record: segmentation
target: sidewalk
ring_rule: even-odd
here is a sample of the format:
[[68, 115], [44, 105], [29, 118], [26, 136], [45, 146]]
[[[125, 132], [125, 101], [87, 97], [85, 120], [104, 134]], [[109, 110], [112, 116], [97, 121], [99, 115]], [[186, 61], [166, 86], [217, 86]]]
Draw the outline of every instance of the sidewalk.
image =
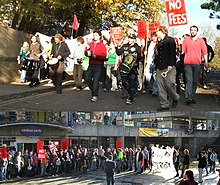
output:
[[[88, 184], [99, 185], [106, 185], [106, 176], [104, 170], [97, 170], [95, 171], [89, 171], [85, 173], [77, 172], [72, 172], [71, 174], [67, 174], [55, 176], [37, 177], [27, 177], [16, 179], [9, 180], [5, 183], [12, 185], [21, 184], [35, 184], [37, 185], [50, 183], [51, 185], [58, 184], [71, 184], [76, 185], [80, 184], [84, 185]], [[133, 171], [128, 171], [120, 173], [115, 175], [115, 185], [178, 185], [181, 179], [177, 177], [174, 177], [176, 173], [173, 167], [166, 169], [159, 169], [158, 171], [150, 172], [147, 170], [143, 173], [138, 175]], [[198, 185], [216, 185], [219, 178], [217, 173], [212, 173], [205, 177], [205, 169], [203, 175], [203, 182]], [[195, 180], [198, 182], [198, 170], [196, 166], [190, 168], [194, 173]]]
[[[6, 84], [0, 85], [0, 102], [19, 98], [24, 97], [30, 96], [30, 95], [43, 93], [53, 91], [55, 90], [55, 86], [54, 88], [53, 84], [48, 84], [49, 79], [45, 79], [47, 80], [41, 80], [41, 84], [40, 85], [36, 87], [32, 87], [32, 88], [28, 86], [29, 82], [25, 83], [16, 83]], [[67, 80], [69, 81], [64, 81], [62, 85], [64, 89], [65, 88], [71, 87], [75, 84], [73, 84], [73, 80]]]

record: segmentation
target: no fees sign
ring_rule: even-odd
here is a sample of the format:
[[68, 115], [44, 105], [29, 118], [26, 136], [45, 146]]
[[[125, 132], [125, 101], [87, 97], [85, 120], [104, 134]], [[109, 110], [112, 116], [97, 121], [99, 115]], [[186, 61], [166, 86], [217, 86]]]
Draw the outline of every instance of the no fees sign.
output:
[[166, 0], [165, 3], [167, 13], [168, 21], [169, 26], [171, 26], [186, 25], [187, 23], [187, 17], [185, 8], [185, 4], [184, 0]]

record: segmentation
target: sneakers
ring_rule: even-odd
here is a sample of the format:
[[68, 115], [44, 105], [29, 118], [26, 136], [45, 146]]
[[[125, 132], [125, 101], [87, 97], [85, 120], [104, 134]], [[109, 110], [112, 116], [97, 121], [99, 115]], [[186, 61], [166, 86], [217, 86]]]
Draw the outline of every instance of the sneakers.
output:
[[126, 99], [126, 104], [131, 105], [132, 104], [132, 100], [128, 99]]
[[92, 102], [96, 102], [98, 99], [98, 97], [97, 96], [93, 96], [91, 99]]
[[105, 92], [108, 92], [108, 89], [107, 88], [103, 88], [104, 93]]

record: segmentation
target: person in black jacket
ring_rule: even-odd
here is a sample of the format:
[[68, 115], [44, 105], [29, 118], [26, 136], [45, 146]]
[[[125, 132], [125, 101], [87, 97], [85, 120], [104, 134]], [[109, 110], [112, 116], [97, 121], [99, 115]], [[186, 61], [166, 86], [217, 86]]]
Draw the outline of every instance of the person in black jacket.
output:
[[183, 164], [182, 172], [181, 177], [183, 177], [183, 175], [186, 169], [189, 169], [190, 161], [189, 150], [187, 149], [185, 149], [183, 153], [184, 153], [184, 157], [182, 162]]
[[174, 177], [179, 177], [179, 171], [180, 157], [180, 153], [179, 149], [174, 149], [173, 158], [174, 167], [176, 172], [176, 176]]
[[121, 65], [120, 63], [119, 70], [121, 75], [122, 85], [128, 93], [128, 96], [126, 100], [126, 104], [131, 105], [133, 101], [136, 90], [136, 86], [138, 71], [138, 65], [141, 58], [141, 48], [136, 42], [135, 44], [136, 36], [135, 34], [131, 34], [129, 35], [128, 36], [129, 42], [124, 44], [121, 46], [116, 46], [116, 54], [120, 56], [121, 56], [122, 60]]
[[199, 155], [198, 153], [197, 160], [199, 161], [198, 165], [199, 175], [199, 183], [202, 183], [203, 181], [202, 176], [203, 170], [206, 166], [207, 164], [207, 160], [205, 151], [202, 151]]
[[[206, 83], [207, 79], [207, 75], [209, 71], [209, 70], [204, 67], [204, 60], [202, 57], [202, 62], [201, 66], [202, 64], [201, 75], [201, 82], [200, 82], [203, 88], [206, 89], [207, 87]], [[204, 36], [203, 39], [204, 40], [207, 47], [208, 55], [208, 62], [210, 63], [214, 57], [215, 54], [213, 49], [207, 42], [207, 40]]]
[[105, 163], [105, 171], [106, 175], [107, 185], [110, 185], [110, 183], [113, 185], [114, 185], [114, 178], [116, 165], [114, 161], [113, 160], [113, 156], [111, 155], [109, 155], [108, 159]]
[[70, 51], [67, 45], [64, 41], [64, 37], [60, 34], [56, 34], [54, 37], [55, 41], [55, 43], [53, 43], [52, 48], [50, 59], [58, 59], [57, 62], [58, 63], [52, 64], [50, 65], [49, 70], [50, 75], [53, 83], [56, 89], [57, 94], [61, 94], [62, 92], [62, 76], [64, 69], [64, 62], [65, 58], [69, 56], [70, 55]]
[[177, 106], [179, 98], [180, 98], [179, 94], [176, 93], [176, 85], [175, 87], [176, 81], [176, 46], [175, 42], [173, 38], [167, 35], [168, 31], [166, 27], [164, 26], [160, 26], [157, 30], [157, 36], [158, 40], [159, 40], [157, 45], [155, 54], [156, 70], [156, 76], [158, 88], [160, 104], [161, 106], [156, 110], [161, 111], [169, 110], [170, 106], [170, 99], [172, 102], [172, 108], [174, 108]]

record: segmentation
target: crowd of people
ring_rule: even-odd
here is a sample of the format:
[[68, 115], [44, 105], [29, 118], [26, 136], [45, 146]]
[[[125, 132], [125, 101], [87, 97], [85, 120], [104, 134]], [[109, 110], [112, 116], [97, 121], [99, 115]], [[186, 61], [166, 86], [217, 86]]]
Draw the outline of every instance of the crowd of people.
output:
[[[30, 81], [30, 87], [39, 85], [39, 80], [46, 77], [51, 79], [55, 87], [58, 94], [62, 93], [62, 80], [64, 72], [64, 67], [65, 59], [68, 57], [74, 60], [73, 77], [75, 85], [74, 89], [81, 90], [87, 85], [91, 91], [91, 101], [94, 102], [98, 100], [100, 88], [100, 83], [104, 92], [121, 90], [122, 98], [126, 99], [126, 104], [131, 105], [139, 90], [144, 93], [148, 92], [155, 96], [159, 97], [160, 104], [158, 111], [168, 110], [177, 106], [180, 96], [181, 82], [185, 90], [184, 96], [187, 105], [196, 104], [195, 95], [197, 86], [200, 82], [205, 88], [208, 68], [208, 63], [214, 58], [214, 52], [211, 46], [208, 45], [205, 38], [198, 37], [198, 26], [190, 26], [190, 35], [186, 34], [180, 39], [169, 37], [167, 28], [161, 25], [148, 39], [147, 41], [138, 39], [134, 29], [129, 27], [126, 32], [127, 36], [119, 43], [115, 42], [114, 37], [109, 40], [98, 30], [93, 31], [93, 39], [88, 43], [81, 35], [76, 38], [77, 44], [74, 49], [74, 52], [69, 48], [61, 34], [56, 34], [52, 39], [48, 48], [43, 48], [37, 40], [37, 36], [33, 36], [30, 45], [25, 41], [17, 59], [21, 65], [21, 82]], [[85, 64], [85, 58], [89, 59], [87, 66]]]
[[[111, 181], [113, 185], [115, 175], [125, 171], [133, 171], [140, 174], [147, 170], [150, 172], [155, 169], [153, 159], [154, 152], [150, 146], [149, 150], [146, 146], [142, 148], [138, 146], [134, 149], [126, 147], [124, 149], [120, 148], [117, 149], [113, 148], [107, 148], [106, 150], [101, 146], [98, 148], [88, 148], [79, 146], [75, 146], [64, 150], [52, 150], [48, 149], [46, 153], [45, 158], [41, 158], [35, 151], [30, 151], [26, 150], [22, 152], [17, 150], [17, 152], [13, 149], [7, 151], [7, 158], [3, 158], [3, 154], [0, 154], [0, 177], [2, 181], [6, 181], [8, 179], [15, 178], [39, 176], [43, 177], [46, 176], [55, 176], [65, 174], [70, 174], [75, 172], [82, 173], [86, 173], [91, 170], [92, 171], [100, 170], [105, 171], [107, 178], [107, 182], [109, 185]], [[174, 167], [177, 173], [175, 177], [181, 178], [180, 185], [183, 185], [182, 181], [193, 180], [193, 175], [190, 169], [190, 158], [189, 151], [187, 148], [182, 152], [179, 148], [174, 148], [173, 157], [173, 165], [170, 165], [170, 168]], [[219, 157], [215, 151], [210, 148], [206, 151], [202, 151], [197, 155], [199, 176], [199, 183], [203, 182], [202, 175], [206, 171], [206, 175], [216, 172], [216, 164], [219, 159]], [[181, 170], [181, 176], [179, 173]]]

